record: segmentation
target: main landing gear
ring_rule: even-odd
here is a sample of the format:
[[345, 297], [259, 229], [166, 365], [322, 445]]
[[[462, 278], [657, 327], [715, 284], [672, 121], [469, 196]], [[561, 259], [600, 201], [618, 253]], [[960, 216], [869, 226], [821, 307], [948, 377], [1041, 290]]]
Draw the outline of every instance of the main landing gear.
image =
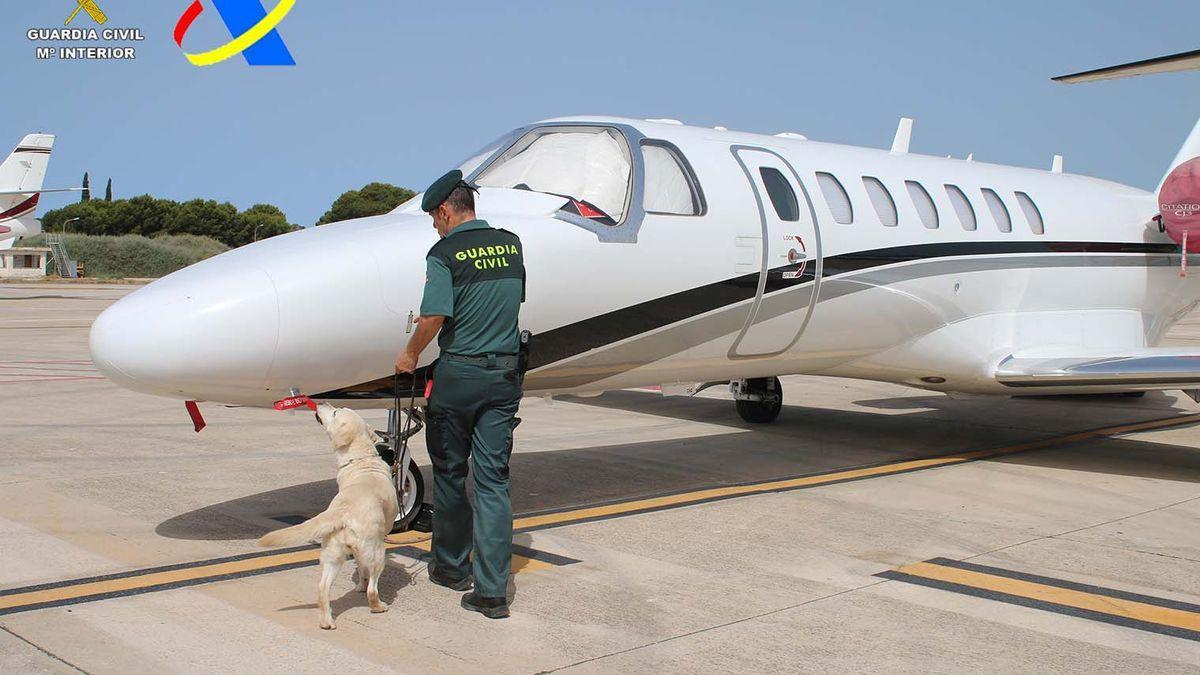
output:
[[[399, 512], [392, 532], [398, 532], [413, 529], [423, 508], [424, 488], [423, 476], [418, 466], [410, 456], [403, 470], [393, 472], [393, 479], [399, 504]], [[411, 438], [421, 431], [424, 425], [424, 417], [421, 409], [413, 408], [402, 411], [408, 422], [406, 430], [400, 423], [400, 416], [396, 410], [389, 410], [388, 426], [389, 430], [387, 434], [379, 433], [385, 439], [376, 445], [377, 451], [385, 463], [393, 467], [396, 463], [395, 453], [403, 441]]]
[[737, 411], [743, 420], [752, 424], [766, 424], [774, 421], [781, 412], [783, 401], [783, 387], [778, 377], [730, 381], [730, 389], [735, 399]]

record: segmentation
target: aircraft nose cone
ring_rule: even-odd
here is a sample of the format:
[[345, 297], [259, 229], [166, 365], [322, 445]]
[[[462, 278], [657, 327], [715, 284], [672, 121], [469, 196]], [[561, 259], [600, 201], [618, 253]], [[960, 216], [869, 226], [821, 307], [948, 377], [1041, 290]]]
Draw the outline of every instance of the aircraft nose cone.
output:
[[259, 391], [269, 369], [278, 339], [278, 302], [275, 286], [265, 270], [214, 259], [169, 276], [127, 296], [104, 311], [93, 324], [90, 335], [90, 349], [94, 363], [103, 374], [128, 389], [165, 396], [231, 401], [248, 392]]

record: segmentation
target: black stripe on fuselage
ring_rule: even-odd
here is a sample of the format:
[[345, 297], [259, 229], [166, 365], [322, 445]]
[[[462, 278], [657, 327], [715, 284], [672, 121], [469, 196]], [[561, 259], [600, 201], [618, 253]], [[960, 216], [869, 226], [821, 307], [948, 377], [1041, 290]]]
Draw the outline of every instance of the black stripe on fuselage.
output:
[[[679, 292], [589, 318], [539, 334], [534, 338], [530, 369], [541, 368], [598, 348], [756, 298], [760, 274], [751, 273]], [[1179, 254], [1179, 247], [1172, 244], [1125, 242], [1066, 242], [1027, 241], [951, 242], [913, 245], [852, 252], [824, 258], [823, 279], [847, 273], [902, 263], [942, 258], [1015, 254]], [[393, 397], [393, 379], [390, 375], [380, 379], [317, 395], [317, 399], [377, 399]], [[811, 260], [807, 271], [795, 278], [786, 278], [784, 274], [800, 269], [800, 263], [769, 270], [764, 293], [768, 294], [813, 281]], [[400, 383], [403, 396], [408, 397], [413, 387], [413, 376], [402, 376]], [[422, 388], [428, 374], [420, 371], [416, 377], [417, 388]]]

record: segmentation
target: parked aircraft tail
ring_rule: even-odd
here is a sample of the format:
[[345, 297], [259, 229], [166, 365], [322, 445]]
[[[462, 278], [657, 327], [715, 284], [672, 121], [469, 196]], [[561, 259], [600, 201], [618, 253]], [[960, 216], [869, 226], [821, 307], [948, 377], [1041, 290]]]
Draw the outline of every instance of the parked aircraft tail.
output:
[[18, 198], [23, 194], [27, 196], [41, 190], [45, 176], [55, 136], [46, 134], [31, 134], [24, 137], [16, 148], [0, 166], [0, 200], [23, 201]]

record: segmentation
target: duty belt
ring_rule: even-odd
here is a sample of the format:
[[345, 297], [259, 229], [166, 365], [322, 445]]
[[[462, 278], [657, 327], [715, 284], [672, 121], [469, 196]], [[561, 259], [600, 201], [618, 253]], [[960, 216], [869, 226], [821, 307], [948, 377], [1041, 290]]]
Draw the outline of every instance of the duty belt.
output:
[[518, 365], [518, 355], [500, 355], [492, 354], [481, 356], [467, 356], [452, 354], [443, 354], [441, 358], [450, 361], [468, 363], [488, 367], [496, 367], [508, 369], [515, 369]]

